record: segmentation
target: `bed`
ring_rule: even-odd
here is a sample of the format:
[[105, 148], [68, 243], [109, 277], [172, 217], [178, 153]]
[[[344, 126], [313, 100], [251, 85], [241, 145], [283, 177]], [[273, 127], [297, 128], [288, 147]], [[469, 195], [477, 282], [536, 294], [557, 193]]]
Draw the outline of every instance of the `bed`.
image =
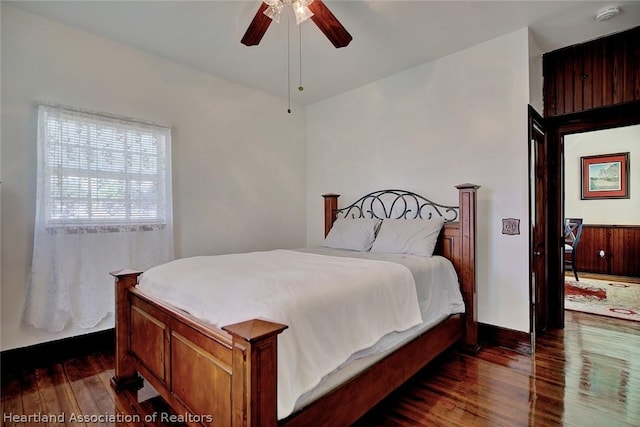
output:
[[[442, 217], [446, 221], [438, 238], [434, 254], [447, 258], [457, 274], [465, 313], [448, 315], [427, 327], [411, 328], [414, 332], [398, 336], [394, 344], [377, 353], [356, 358], [323, 378], [319, 385], [299, 399], [297, 406], [283, 415], [278, 409], [278, 374], [283, 372], [282, 362], [290, 356], [282, 351], [282, 343], [293, 331], [282, 332], [296, 326], [272, 320], [278, 316], [247, 318], [216, 328], [192, 311], [158, 296], [145, 287], [139, 271], [125, 270], [111, 273], [116, 279], [116, 361], [112, 385], [116, 391], [128, 393], [134, 403], [144, 377], [187, 424], [221, 426], [347, 426], [355, 421], [439, 354], [459, 343], [465, 351], [475, 352], [479, 350], [475, 309], [476, 305], [475, 229], [476, 225], [476, 184], [458, 185], [459, 207], [442, 206], [412, 192], [400, 190], [386, 190], [367, 194], [345, 208], [338, 208], [338, 194], [324, 194], [325, 236], [340, 218], [421, 218]], [[193, 277], [172, 277], [169, 282], [186, 290]], [[310, 254], [303, 250], [300, 257], [328, 257], [337, 261], [338, 253]], [[241, 312], [242, 301], [231, 304]], [[361, 262], [349, 257], [353, 265]]]

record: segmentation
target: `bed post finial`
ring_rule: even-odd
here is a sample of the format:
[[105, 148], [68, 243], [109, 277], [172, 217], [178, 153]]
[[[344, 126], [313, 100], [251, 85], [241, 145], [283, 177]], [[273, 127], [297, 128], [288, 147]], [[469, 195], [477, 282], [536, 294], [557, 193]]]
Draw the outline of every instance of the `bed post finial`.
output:
[[231, 391], [232, 395], [231, 404], [231, 426], [236, 427], [277, 427], [277, 336], [289, 326], [260, 319], [254, 319], [222, 327], [222, 329], [232, 336], [232, 360]]
[[323, 195], [324, 201], [324, 226], [325, 224], [324, 233], [325, 238], [331, 229], [337, 217], [338, 201], [339, 194], [334, 194], [331, 193]]
[[477, 311], [477, 282], [476, 259], [476, 225], [477, 191], [480, 187], [474, 184], [466, 183], [455, 186], [459, 190], [460, 228], [460, 235], [461, 239], [460, 254], [462, 265], [465, 266], [460, 273], [460, 280], [467, 314], [465, 320], [465, 335], [463, 341], [463, 346], [466, 351], [475, 354], [479, 352], [480, 348], [478, 334]]

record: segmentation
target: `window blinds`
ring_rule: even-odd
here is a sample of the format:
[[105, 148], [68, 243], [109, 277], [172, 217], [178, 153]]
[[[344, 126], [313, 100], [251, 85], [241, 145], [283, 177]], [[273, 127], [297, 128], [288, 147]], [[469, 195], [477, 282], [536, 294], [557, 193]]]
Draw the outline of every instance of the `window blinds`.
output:
[[47, 227], [161, 225], [166, 223], [169, 206], [167, 194], [170, 169], [169, 164], [170, 128], [114, 117], [57, 107], [41, 105], [39, 114], [41, 138], [45, 145], [43, 165], [45, 192], [45, 219]]

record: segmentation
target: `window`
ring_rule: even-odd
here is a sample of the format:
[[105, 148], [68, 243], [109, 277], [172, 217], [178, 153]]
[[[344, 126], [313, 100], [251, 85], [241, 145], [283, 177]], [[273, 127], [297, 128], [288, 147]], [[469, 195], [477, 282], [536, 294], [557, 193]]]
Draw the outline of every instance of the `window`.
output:
[[25, 324], [57, 333], [71, 323], [82, 328], [93, 328], [114, 311], [114, 286], [108, 272], [128, 267], [143, 270], [173, 260], [174, 254], [171, 197], [171, 132], [169, 128], [113, 116], [42, 104], [38, 110], [36, 208], [32, 264], [27, 283], [23, 320]]
[[170, 129], [130, 120], [48, 106], [40, 106], [40, 136], [45, 146], [42, 166], [45, 202], [45, 221], [47, 228], [100, 227], [111, 227], [115, 231], [124, 228], [143, 226], [157, 227], [166, 224], [168, 204], [167, 197], [168, 169], [170, 144]]

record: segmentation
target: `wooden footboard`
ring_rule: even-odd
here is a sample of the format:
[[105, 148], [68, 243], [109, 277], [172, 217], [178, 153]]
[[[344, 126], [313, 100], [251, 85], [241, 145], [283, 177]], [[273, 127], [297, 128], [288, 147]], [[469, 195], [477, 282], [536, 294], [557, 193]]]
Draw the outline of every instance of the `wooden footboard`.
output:
[[222, 330], [208, 325], [145, 294], [135, 287], [140, 272], [121, 271], [112, 273], [116, 278], [116, 365], [112, 386], [118, 391], [139, 389], [142, 384], [138, 372], [155, 388], [166, 402], [180, 415], [187, 414], [186, 424], [217, 426], [273, 426], [277, 425], [276, 402], [277, 335], [285, 329], [286, 325], [255, 319], [227, 326]]
[[[136, 286], [141, 272], [126, 270], [111, 273], [116, 279], [116, 339], [115, 374], [111, 382], [115, 390], [131, 393], [134, 401], [136, 392], [142, 385], [142, 374], [186, 424], [225, 427], [325, 426], [336, 427], [350, 425], [394, 389], [443, 351], [460, 341], [471, 351], [477, 351], [475, 240], [476, 185], [466, 184], [459, 187], [460, 207], [458, 221], [446, 225], [437, 247], [439, 252], [451, 259], [458, 273], [466, 306], [466, 314], [453, 316], [302, 410], [281, 421], [277, 421], [277, 335], [286, 329], [287, 325], [255, 319], [219, 328], [213, 327], [146, 294]], [[333, 224], [338, 195], [326, 195], [325, 218]]]

